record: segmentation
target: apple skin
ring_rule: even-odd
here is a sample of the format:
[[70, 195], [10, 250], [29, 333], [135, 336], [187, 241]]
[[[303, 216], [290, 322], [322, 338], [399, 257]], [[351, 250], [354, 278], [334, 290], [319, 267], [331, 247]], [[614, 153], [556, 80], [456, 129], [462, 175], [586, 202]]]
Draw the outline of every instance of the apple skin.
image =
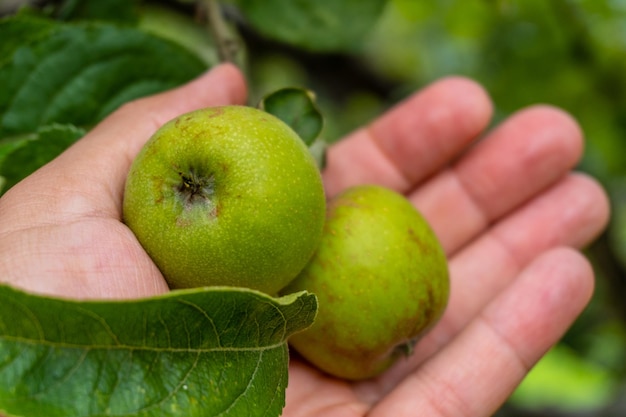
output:
[[325, 197], [320, 172], [308, 149], [293, 130], [277, 118], [263, 111], [243, 106], [225, 106], [202, 109], [182, 115], [162, 126], [146, 143], [132, 164], [126, 181], [123, 204], [123, 220], [161, 271], [172, 289], [223, 285], [251, 288], [273, 295], [291, 281], [306, 264], [320, 242], [325, 215]]
[[368, 185], [350, 188], [328, 202], [325, 230], [317, 252], [303, 271], [284, 289], [283, 293], [307, 290], [317, 295], [319, 306], [317, 317], [312, 327], [291, 337], [288, 343], [313, 365], [331, 375], [350, 380], [358, 380], [372, 377], [387, 369], [400, 357], [411, 352], [414, 344], [437, 322], [446, 307], [449, 294], [449, 279], [446, 256], [429, 225], [404, 196], [382, 187]]

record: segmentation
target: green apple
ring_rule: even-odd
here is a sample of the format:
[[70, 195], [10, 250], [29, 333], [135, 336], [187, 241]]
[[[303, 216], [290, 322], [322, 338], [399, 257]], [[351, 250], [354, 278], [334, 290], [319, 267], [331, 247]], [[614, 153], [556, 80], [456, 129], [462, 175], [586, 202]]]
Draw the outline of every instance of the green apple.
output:
[[294, 278], [310, 259], [320, 241], [325, 217], [325, 197], [320, 172], [308, 149], [293, 130], [277, 118], [263, 111], [243, 106], [224, 106], [198, 110], [178, 117], [162, 126], [144, 146], [132, 164], [126, 182], [123, 205], [123, 219], [163, 274], [171, 288], [183, 288], [222, 285], [246, 287], [274, 294]]
[[318, 315], [312, 327], [291, 337], [289, 341], [292, 347], [317, 368], [340, 378], [355, 380], [372, 377], [387, 369], [399, 357], [412, 351], [413, 344], [436, 323], [444, 311], [449, 295], [449, 282], [446, 256], [429, 225], [404, 196], [382, 187], [369, 185], [350, 188], [328, 202], [325, 230], [317, 252], [303, 271], [284, 289], [284, 293], [306, 290], [317, 294], [319, 305]]

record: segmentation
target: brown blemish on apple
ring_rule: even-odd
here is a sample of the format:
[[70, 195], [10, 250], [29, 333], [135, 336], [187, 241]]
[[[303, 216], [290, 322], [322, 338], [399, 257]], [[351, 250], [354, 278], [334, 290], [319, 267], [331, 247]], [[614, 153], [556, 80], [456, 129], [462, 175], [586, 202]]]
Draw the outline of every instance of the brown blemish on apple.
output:
[[426, 322], [432, 322], [436, 313], [436, 306], [434, 305], [436, 302], [436, 297], [433, 290], [432, 285], [426, 285], [425, 289], [426, 293], [426, 296], [422, 310], [423, 317]]
[[176, 226], [178, 227], [185, 228], [191, 226], [193, 222], [191, 221], [193, 220], [186, 218], [178, 216], [176, 220]]
[[217, 203], [219, 204], [214, 204], [210, 212], [209, 213], [209, 217], [212, 221], [213, 220], [219, 217], [221, 210], [221, 204]]
[[428, 254], [433, 252], [433, 248], [429, 245], [424, 243], [419, 237], [417, 233], [411, 228], [406, 229], [410, 240], [416, 244], [420, 251], [420, 253], [424, 254]]
[[155, 200], [155, 204], [159, 205], [162, 204], [165, 198], [163, 191], [164, 179], [160, 177], [155, 176], [151, 177], [151, 178], [153, 186], [154, 195], [156, 196]]
[[176, 118], [174, 122], [174, 127], [179, 130], [183, 131], [187, 130], [191, 120], [193, 119], [193, 115], [184, 115], [184, 116]]
[[143, 151], [145, 156], [147, 157], [151, 157], [154, 155], [159, 153], [159, 150], [157, 146], [146, 146]]
[[208, 114], [207, 115], [208, 118], [212, 118], [220, 116], [224, 113], [224, 109], [220, 107], [216, 107], [210, 110], [213, 110]]

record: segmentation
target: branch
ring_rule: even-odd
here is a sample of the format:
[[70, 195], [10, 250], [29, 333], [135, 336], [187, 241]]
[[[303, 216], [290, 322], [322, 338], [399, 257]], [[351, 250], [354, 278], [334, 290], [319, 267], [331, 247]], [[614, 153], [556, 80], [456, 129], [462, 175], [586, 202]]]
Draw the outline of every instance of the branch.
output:
[[239, 42], [232, 34], [224, 18], [218, 0], [203, 0], [202, 4], [205, 9], [210, 31], [214, 39], [217, 48], [218, 56], [221, 62], [227, 62], [236, 63], [236, 56], [239, 50]]

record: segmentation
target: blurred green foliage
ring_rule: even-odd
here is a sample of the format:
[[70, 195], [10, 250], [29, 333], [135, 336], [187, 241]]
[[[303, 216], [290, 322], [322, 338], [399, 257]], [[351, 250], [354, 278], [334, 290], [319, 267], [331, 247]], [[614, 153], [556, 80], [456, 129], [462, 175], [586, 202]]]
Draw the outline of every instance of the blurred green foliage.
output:
[[[626, 416], [626, 403], [620, 399], [626, 390], [626, 266], [626, 0], [435, 0], [301, 1], [307, 8], [304, 14], [286, 6], [296, 2], [277, 0], [258, 2], [247, 0], [224, 0], [224, 11], [244, 48], [240, 62], [250, 79], [252, 105], [277, 88], [300, 86], [314, 91], [325, 119], [324, 137], [332, 142], [435, 79], [450, 75], [464, 75], [481, 82], [492, 96], [496, 111], [494, 123], [532, 103], [546, 103], [564, 108], [579, 121], [586, 135], [586, 151], [579, 169], [597, 177], [609, 191], [614, 213], [610, 228], [587, 252], [598, 274], [597, 292], [591, 304], [560, 343], [533, 371], [499, 416]], [[137, 28], [156, 37], [165, 38], [189, 50], [207, 67], [217, 62], [217, 54], [207, 31], [202, 8], [192, 0], [161, 0], [93, 2], [86, 0], [38, 1], [37, 12], [63, 21], [106, 20]], [[272, 19], [281, 14], [288, 15], [280, 26]]]

